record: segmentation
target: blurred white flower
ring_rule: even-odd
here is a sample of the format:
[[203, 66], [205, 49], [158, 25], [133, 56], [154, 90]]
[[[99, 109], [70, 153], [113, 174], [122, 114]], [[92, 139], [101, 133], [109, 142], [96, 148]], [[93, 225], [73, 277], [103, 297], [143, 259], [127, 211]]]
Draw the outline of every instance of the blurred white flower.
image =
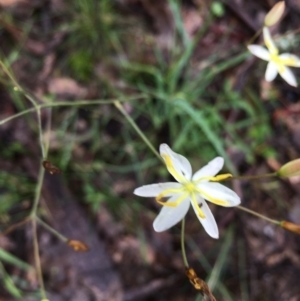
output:
[[[164, 206], [154, 221], [153, 226], [155, 231], [160, 232], [167, 230], [184, 218], [191, 204], [199, 220], [208, 234], [214, 238], [218, 238], [219, 234], [217, 225], [210, 209], [205, 200], [226, 207], [231, 207], [240, 204], [240, 198], [234, 191], [216, 182], [232, 176], [229, 174], [215, 176], [221, 169], [224, 163], [224, 159], [220, 157], [216, 157], [192, 176], [192, 169], [188, 160], [183, 156], [172, 151], [167, 144], [160, 144], [160, 154], [164, 160], [167, 168], [177, 182], [161, 183], [143, 186], [134, 190], [134, 194], [144, 197], [155, 197], [157, 202]], [[168, 198], [167, 202], [162, 201], [163, 198]]]
[[297, 88], [297, 82], [294, 75], [288, 66], [295, 67], [300, 67], [300, 59], [296, 56], [292, 54], [286, 53], [278, 54], [278, 49], [275, 45], [272, 39], [268, 28], [264, 26], [263, 31], [264, 41], [267, 49], [259, 45], [249, 45], [248, 50], [253, 54], [261, 59], [269, 62], [266, 69], [265, 78], [268, 81], [272, 81], [276, 76], [278, 72], [282, 78], [289, 84]]

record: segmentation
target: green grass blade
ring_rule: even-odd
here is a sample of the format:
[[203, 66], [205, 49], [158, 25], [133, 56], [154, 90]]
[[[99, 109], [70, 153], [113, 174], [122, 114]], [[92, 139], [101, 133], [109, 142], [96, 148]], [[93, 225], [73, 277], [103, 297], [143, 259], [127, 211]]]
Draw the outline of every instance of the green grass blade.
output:
[[[211, 265], [210, 264], [203, 253], [201, 251], [194, 241], [190, 238], [187, 237], [187, 244], [192, 251], [193, 249], [193, 252], [198, 259], [201, 265], [208, 274], [212, 269]], [[223, 283], [220, 282], [216, 288], [217, 291], [223, 296], [226, 301], [232, 301], [234, 300], [230, 293]], [[198, 298], [195, 300], [199, 300]]]
[[25, 262], [16, 257], [8, 252], [0, 248], [0, 260], [7, 263], [11, 264], [17, 267], [26, 271], [33, 269], [33, 267]]
[[18, 299], [22, 298], [22, 292], [17, 288], [13, 282], [12, 278], [10, 276], [5, 270], [1, 262], [0, 263], [0, 278], [2, 281], [3, 285], [8, 292], [14, 297]]
[[228, 168], [231, 173], [236, 174], [236, 170], [234, 166], [231, 162], [224, 148], [223, 144], [221, 140], [211, 129], [207, 121], [204, 117], [202, 113], [203, 112], [197, 111], [193, 108], [187, 103], [177, 98], [176, 102], [176, 106], [182, 110], [193, 120], [195, 124], [199, 126], [207, 138], [215, 149], [217, 153], [225, 159], [226, 164]]
[[215, 264], [209, 277], [209, 279], [207, 283], [212, 291], [216, 288], [219, 283], [221, 273], [226, 263], [226, 262], [230, 248], [233, 242], [233, 231], [232, 227], [227, 230], [223, 245], [222, 246]]

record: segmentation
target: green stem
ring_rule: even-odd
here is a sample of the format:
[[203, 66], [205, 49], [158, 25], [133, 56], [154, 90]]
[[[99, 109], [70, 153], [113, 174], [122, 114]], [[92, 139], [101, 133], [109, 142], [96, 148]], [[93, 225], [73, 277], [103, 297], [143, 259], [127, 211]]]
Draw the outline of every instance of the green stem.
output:
[[22, 88], [14, 77], [2, 61], [0, 61], [0, 64], [2, 68], [7, 75], [11, 80], [15, 86], [14, 89], [17, 90], [18, 90], [23, 93], [26, 98], [31, 102], [34, 107], [37, 114], [38, 123], [39, 133], [40, 144], [42, 155], [44, 158], [45, 156], [45, 151], [42, 134], [42, 129], [41, 118], [40, 109], [37, 103], [33, 97]]
[[121, 103], [119, 101], [115, 101], [114, 103], [115, 107], [119, 110], [130, 124], [141, 138], [154, 154], [163, 162], [163, 160], [152, 144], [148, 139], [142, 132], [135, 122], [131, 117], [125, 110]]
[[260, 28], [252, 37], [247, 43], [247, 46], [251, 44], [258, 36], [262, 31], [262, 28]]
[[49, 225], [42, 220], [37, 216], [35, 216], [35, 218], [39, 224], [49, 231], [50, 232], [61, 240], [66, 243], [68, 240], [69, 239], [57, 231]]
[[[30, 215], [32, 219], [33, 240], [34, 250], [34, 254], [36, 266], [40, 287], [41, 294], [42, 298], [42, 301], [49, 301], [46, 295], [44, 283], [40, 258], [37, 234], [37, 230], [36, 223], [39, 219], [37, 215], [38, 206], [41, 194], [42, 187], [44, 179], [45, 171], [41, 163], [40, 165], [37, 187], [36, 188], [35, 197], [32, 209]], [[48, 154], [49, 144], [49, 139], [46, 140], [44, 145], [43, 138], [43, 133], [42, 128], [40, 111], [40, 107], [37, 107], [38, 125], [39, 134], [40, 140], [40, 144], [42, 151], [43, 158], [46, 158]], [[46, 130], [49, 132], [51, 129], [51, 109], [47, 119]]]
[[19, 117], [27, 114], [31, 112], [33, 112], [37, 109], [33, 108], [29, 108], [31, 109], [27, 109], [21, 112], [15, 114], [4, 119], [0, 121], [0, 125], [1, 125], [9, 121]]
[[20, 89], [18, 90], [23, 90], [21, 86], [20, 86], [16, 80], [12, 75], [8, 69], [2, 61], [0, 59], [0, 64], [3, 70], [11, 80], [13, 83], [15, 87], [15, 90]]
[[9, 121], [21, 116], [28, 114], [28, 113], [36, 111], [36, 109], [40, 109], [52, 107], [58, 107], [79, 106], [89, 105], [106, 104], [113, 104], [117, 101], [122, 102], [133, 100], [144, 97], [144, 95], [140, 94], [142, 95], [138, 95], [131, 97], [118, 99], [106, 100], [86, 100], [82, 101], [66, 102], [55, 102], [37, 105], [38, 106], [34, 108], [30, 108], [18, 113], [8, 117], [0, 121], [0, 125], [1, 125]]
[[16, 91], [18, 90], [23, 93], [28, 100], [32, 103], [35, 108], [37, 107], [37, 104], [33, 97], [28, 94], [20, 85], [8, 69], [2, 61], [0, 59], [0, 64], [2, 68], [9, 78], [10, 78], [14, 85], [15, 86], [14, 89]]
[[43, 137], [42, 124], [41, 119], [41, 115], [40, 108], [37, 108], [36, 111], [37, 112], [38, 126], [39, 137], [41, 149], [42, 154], [42, 158], [46, 158], [45, 145], [44, 147]]
[[41, 262], [40, 263], [39, 249], [37, 235], [37, 229], [36, 225], [37, 211], [39, 201], [44, 177], [44, 169], [41, 163], [40, 167], [37, 186], [36, 188], [35, 197], [32, 209], [30, 215], [30, 217], [32, 220], [33, 242], [34, 254], [36, 268], [39, 282], [41, 294], [43, 299], [47, 300], [44, 284], [42, 273]]
[[10, 226], [9, 228], [2, 232], [0, 232], [0, 238], [7, 235], [8, 234], [12, 231], [28, 222], [30, 220], [27, 216], [25, 219]]
[[277, 175], [277, 174], [275, 171], [274, 173], [270, 173], [262, 175], [258, 175], [244, 176], [235, 176], [224, 179], [226, 180], [253, 180], [265, 178], [276, 177]]
[[189, 266], [186, 254], [185, 245], [185, 238], [184, 240], [185, 234], [185, 218], [182, 219], [181, 236], [181, 247], [183, 259], [185, 267], [187, 267], [188, 269]]
[[247, 208], [243, 206], [237, 206], [235, 207], [241, 210], [251, 214], [255, 216], [265, 220], [271, 223], [278, 225], [280, 225], [280, 221], [269, 218], [252, 210]]
[[30, 217], [35, 218], [39, 201], [41, 193], [42, 186], [44, 177], [45, 170], [42, 166], [42, 164], [40, 164], [39, 174], [38, 177], [38, 181], [35, 194], [35, 198], [33, 204], [32, 211], [31, 209]]
[[[48, 115], [47, 119], [46, 130], [48, 133], [51, 131], [51, 121], [52, 115], [52, 111], [51, 107], [48, 111]], [[48, 154], [49, 147], [50, 141], [50, 139], [46, 139], [45, 144], [45, 155]], [[46, 157], [43, 158], [46, 159]]]
[[32, 221], [33, 237], [33, 239], [34, 255], [37, 273], [38, 279], [39, 281], [41, 294], [43, 299], [47, 299], [44, 284], [42, 273], [40, 258], [39, 253], [39, 248], [38, 244], [37, 233], [36, 221], [33, 217]]

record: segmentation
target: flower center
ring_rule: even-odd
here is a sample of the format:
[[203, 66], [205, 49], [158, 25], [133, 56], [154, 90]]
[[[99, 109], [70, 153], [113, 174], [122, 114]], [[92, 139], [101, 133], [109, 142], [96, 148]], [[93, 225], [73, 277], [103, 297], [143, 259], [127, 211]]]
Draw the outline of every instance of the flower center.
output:
[[197, 187], [195, 186], [194, 182], [188, 182], [184, 184], [183, 185], [183, 189], [187, 191], [189, 194], [194, 193], [197, 191]]
[[284, 71], [285, 60], [281, 59], [278, 55], [279, 54], [271, 54], [271, 61], [275, 63], [278, 69], [279, 74], [282, 74]]
[[[195, 181], [191, 181], [185, 177], [185, 173], [183, 171], [179, 171], [175, 168], [170, 156], [164, 154], [162, 156], [166, 164], [168, 170], [173, 176], [182, 186], [178, 188], [171, 188], [167, 189], [162, 192], [156, 197], [156, 201], [160, 204], [164, 206], [173, 207], [177, 207], [183, 200], [189, 199], [193, 206], [196, 212], [200, 218], [205, 219], [206, 217], [202, 209], [203, 204], [200, 202], [198, 205], [197, 195], [198, 195], [218, 205], [227, 205], [227, 201], [217, 199], [200, 189], [198, 185], [201, 182], [207, 182], [209, 181], [214, 182], [218, 182], [222, 180], [226, 179], [233, 176], [230, 174], [225, 174], [214, 176], [208, 176], [199, 178]], [[170, 201], [166, 202], [162, 201], [163, 198], [168, 197], [173, 197], [174, 195], [178, 196], [176, 200], [171, 202]]]

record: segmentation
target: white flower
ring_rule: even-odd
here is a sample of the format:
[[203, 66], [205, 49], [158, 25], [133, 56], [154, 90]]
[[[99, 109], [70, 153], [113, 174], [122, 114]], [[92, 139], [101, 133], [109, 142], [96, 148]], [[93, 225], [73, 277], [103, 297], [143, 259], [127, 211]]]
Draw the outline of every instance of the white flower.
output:
[[[155, 197], [157, 202], [164, 206], [154, 221], [153, 226], [155, 231], [160, 232], [167, 230], [184, 218], [191, 204], [199, 220], [208, 234], [214, 238], [218, 238], [219, 234], [217, 225], [211, 211], [208, 206], [205, 200], [226, 207], [231, 207], [240, 204], [240, 198], [234, 191], [216, 182], [232, 176], [229, 174], [215, 176], [221, 169], [224, 163], [224, 159], [220, 157], [216, 157], [192, 176], [192, 169], [188, 160], [183, 156], [172, 151], [167, 144], [160, 144], [160, 154], [164, 160], [167, 168], [177, 182], [162, 183], [142, 186], [134, 190], [134, 194], [144, 197]], [[169, 199], [165, 202], [161, 201], [164, 197]]]
[[249, 45], [248, 50], [253, 54], [261, 59], [269, 62], [266, 69], [265, 78], [268, 81], [272, 81], [276, 76], [278, 72], [282, 78], [289, 84], [297, 88], [297, 83], [294, 75], [288, 66], [296, 67], [300, 67], [300, 59], [296, 56], [292, 54], [286, 53], [278, 54], [278, 49], [275, 45], [272, 39], [268, 28], [264, 26], [263, 31], [264, 41], [267, 49], [259, 45]]

